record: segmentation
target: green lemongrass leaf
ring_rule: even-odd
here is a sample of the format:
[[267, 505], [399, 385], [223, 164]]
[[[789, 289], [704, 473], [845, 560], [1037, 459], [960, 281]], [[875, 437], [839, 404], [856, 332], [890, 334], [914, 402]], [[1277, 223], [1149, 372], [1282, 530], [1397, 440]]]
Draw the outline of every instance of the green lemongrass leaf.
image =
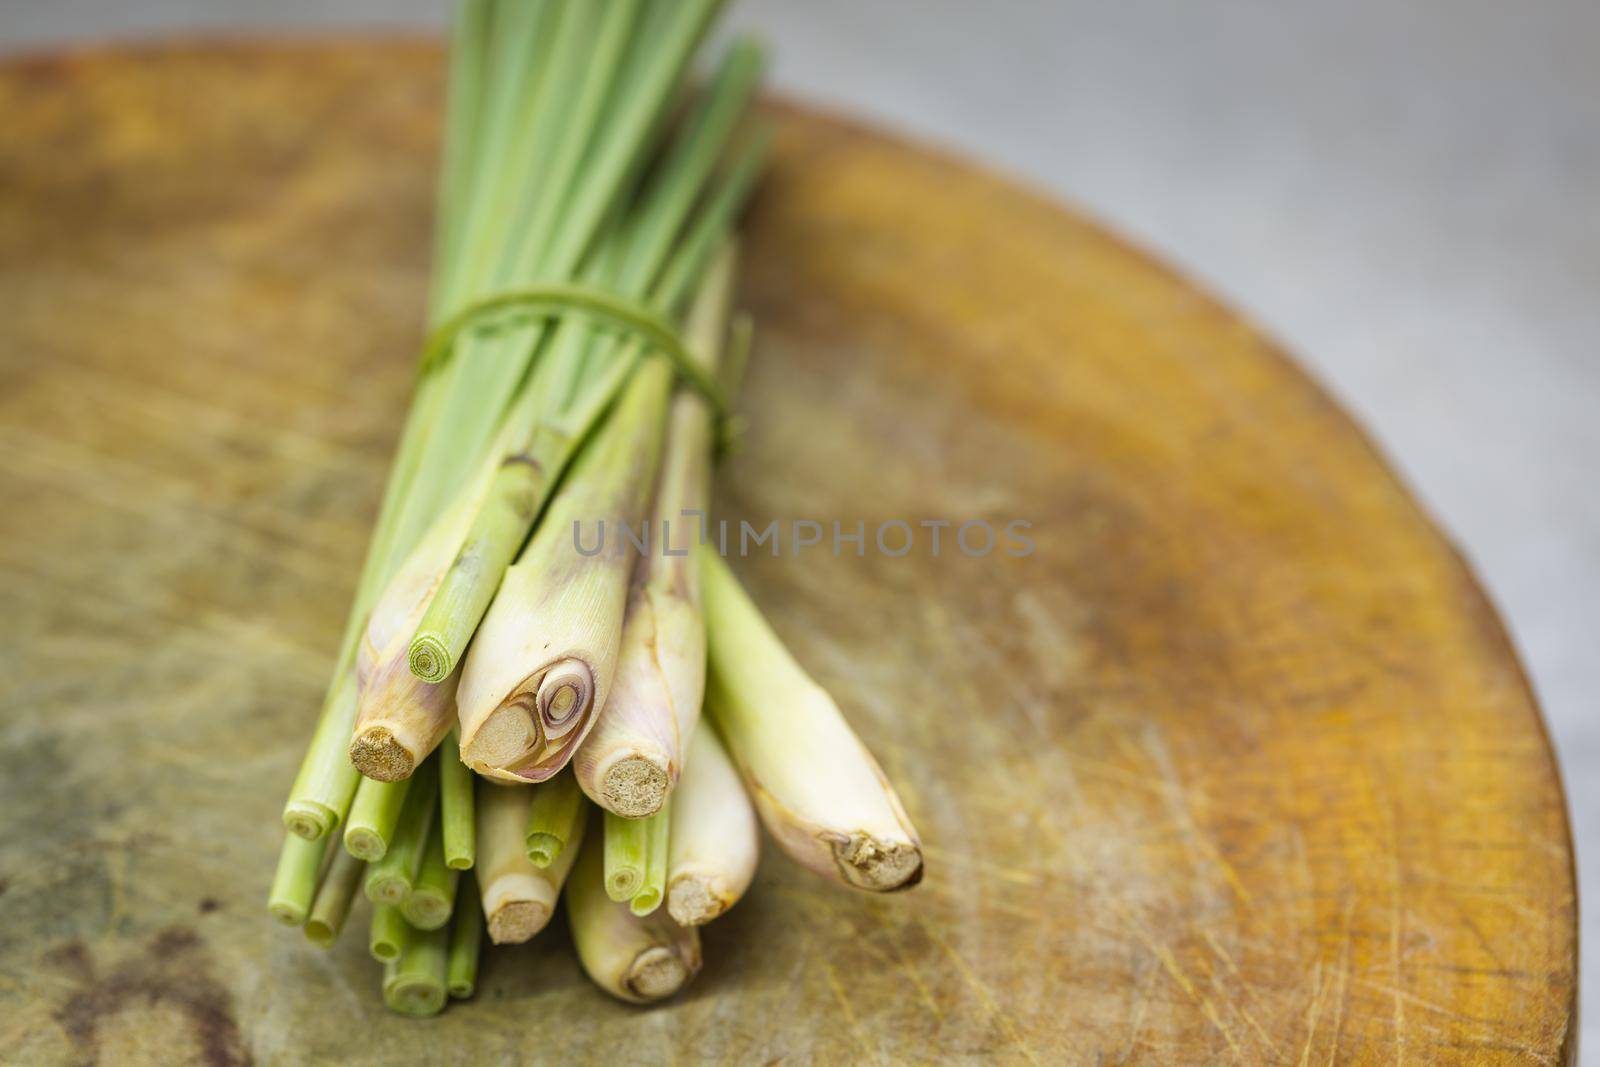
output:
[[[344, 847], [353, 855], [370, 863], [380, 861], [388, 851], [411, 785], [411, 778], [390, 782], [382, 782], [361, 777], [344, 833]], [[348, 745], [348, 733], [343, 744]]]
[[606, 893], [612, 901], [620, 902], [630, 901], [643, 885], [649, 859], [651, 841], [649, 819], [626, 819], [606, 810], [604, 814], [604, 884]]
[[410, 924], [422, 930], [438, 929], [448, 923], [454, 904], [461, 872], [446, 865], [442, 839], [442, 819], [435, 818], [423, 849], [410, 894], [401, 904], [402, 914]]
[[447, 972], [447, 987], [450, 997], [460, 999], [469, 997], [474, 993], [484, 931], [484, 917], [473, 875], [463, 875], [463, 884], [459, 887], [451, 924]]
[[412, 930], [401, 941], [399, 958], [394, 962], [392, 969], [386, 968], [383, 991], [386, 1006], [397, 1013], [418, 1017], [435, 1015], [444, 1008], [447, 998], [446, 978], [449, 946], [449, 930], [441, 927], [432, 931]]
[[428, 841], [438, 806], [437, 759], [430, 756], [412, 777], [413, 786], [408, 792], [392, 838], [384, 855], [370, 866], [364, 886], [366, 897], [375, 903], [402, 904], [411, 894], [425, 845]]
[[369, 930], [369, 952], [376, 961], [390, 963], [399, 959], [404, 942], [412, 935], [412, 929], [404, 919], [398, 907], [384, 904], [373, 907]]
[[556, 861], [581, 830], [581, 822], [586, 816], [582, 793], [574, 776], [569, 770], [535, 786], [524, 839], [528, 858], [536, 867], [546, 868]]
[[643, 881], [630, 900], [629, 906], [634, 916], [647, 916], [656, 910], [664, 900], [669, 857], [670, 816], [671, 801], [670, 795], [657, 812], [641, 821], [648, 823], [648, 849]]
[[269, 894], [268, 909], [274, 917], [289, 925], [298, 925], [304, 922], [311, 907], [317, 885], [319, 869], [330, 840], [327, 836], [312, 840], [289, 833], [285, 839]]
[[440, 819], [442, 827], [443, 850], [447, 866], [458, 871], [473, 867], [476, 855], [475, 838], [474, 776], [460, 759], [458, 743], [459, 729], [453, 729], [441, 746], [438, 758], [440, 770]]
[[329, 948], [337, 939], [347, 918], [353, 899], [362, 879], [365, 863], [341, 848], [329, 845], [331, 855], [304, 926], [306, 937], [321, 948]]

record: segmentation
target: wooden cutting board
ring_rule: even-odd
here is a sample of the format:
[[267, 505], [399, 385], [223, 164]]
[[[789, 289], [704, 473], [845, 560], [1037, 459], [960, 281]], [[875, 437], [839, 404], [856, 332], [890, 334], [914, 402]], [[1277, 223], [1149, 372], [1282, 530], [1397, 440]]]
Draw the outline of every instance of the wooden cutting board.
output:
[[[313, 722], [419, 349], [441, 75], [438, 50], [422, 42], [341, 42], [157, 46], [8, 62], [0, 72], [0, 605], [6, 621], [0, 787], [0, 1049], [18, 1063], [621, 1062], [1335, 1063], [1519, 1064], [1571, 1061], [1575, 1036], [1576, 895], [1564, 801], [1540, 714], [1499, 621], [1461, 560], [1350, 420], [1248, 323], [1086, 219], [970, 166], [840, 120], [781, 105], [777, 157], [751, 220], [743, 300], [760, 325], [743, 407], [751, 428], [718, 482], [720, 513], [737, 520], [824, 523], [823, 547], [736, 566], [802, 661], [834, 692], [895, 781], [927, 844], [927, 878], [915, 892], [877, 899], [828, 886], [769, 853], [748, 900], [705, 933], [705, 971], [677, 1002], [645, 1011], [612, 1002], [585, 982], [564, 929], [488, 956], [478, 997], [424, 1023], [387, 1015], [359, 932], [325, 954], [264, 914], [281, 804]], [[967, 556], [919, 522], [1031, 522], [1032, 555]], [[899, 519], [919, 536], [903, 558], [878, 552], [872, 531]], [[867, 554], [829, 549], [834, 520], [867, 529]]]

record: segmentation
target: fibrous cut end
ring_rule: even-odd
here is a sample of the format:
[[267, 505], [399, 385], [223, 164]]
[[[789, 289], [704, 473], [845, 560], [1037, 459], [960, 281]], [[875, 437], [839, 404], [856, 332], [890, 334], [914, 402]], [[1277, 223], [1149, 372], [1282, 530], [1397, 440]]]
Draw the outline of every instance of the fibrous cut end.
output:
[[655, 1000], [670, 996], [679, 991], [691, 977], [690, 970], [678, 955], [666, 947], [655, 946], [645, 950], [636, 957], [623, 979], [622, 986], [635, 996], [645, 1000]]
[[411, 980], [399, 979], [387, 990], [390, 1009], [404, 1014], [421, 1017], [437, 1014], [444, 1006], [446, 991], [442, 985], [421, 980]]
[[716, 918], [726, 910], [727, 903], [723, 897], [716, 893], [703, 877], [693, 875], [682, 875], [669, 886], [667, 896], [667, 910], [674, 921], [684, 926], [702, 925]]
[[519, 704], [506, 704], [497, 708], [488, 715], [475, 733], [462, 745], [462, 757], [477, 769], [502, 770], [520, 763], [536, 749], [539, 741], [539, 734], [527, 709]]
[[605, 771], [602, 781], [601, 793], [606, 806], [618, 815], [629, 818], [642, 818], [658, 812], [665, 801], [670, 784], [668, 771], [657, 762], [642, 756], [635, 755], [620, 759]]
[[884, 892], [913, 887], [921, 880], [923, 864], [920, 848], [912, 842], [885, 841], [859, 831], [843, 841], [836, 841], [833, 846], [835, 858], [842, 875], [850, 884], [866, 890]]
[[387, 727], [375, 726], [360, 732], [352, 741], [349, 753], [352, 764], [366, 777], [385, 782], [399, 781], [408, 778], [414, 771], [416, 762], [411, 753], [393, 734]]
[[422, 634], [415, 637], [408, 649], [408, 668], [412, 674], [423, 681], [433, 684], [443, 682], [448, 676], [453, 666], [446, 644], [433, 634]]
[[534, 901], [513, 901], [503, 905], [487, 918], [487, 929], [492, 942], [498, 944], [516, 944], [528, 941], [546, 925], [551, 913], [549, 907]]

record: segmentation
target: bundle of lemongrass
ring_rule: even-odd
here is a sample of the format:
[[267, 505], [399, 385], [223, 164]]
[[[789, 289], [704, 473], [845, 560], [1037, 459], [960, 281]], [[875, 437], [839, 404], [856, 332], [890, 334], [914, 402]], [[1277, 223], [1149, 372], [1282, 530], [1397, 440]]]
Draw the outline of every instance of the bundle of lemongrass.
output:
[[[716, 554], [700, 542], [718, 429], [742, 368], [744, 331], [729, 328], [735, 268], [732, 228], [757, 174], [766, 136], [744, 116], [762, 67], [755, 45], [735, 43], [703, 86], [689, 89], [686, 72], [720, 0], [464, 0], [453, 46], [431, 317], [433, 328], [321, 718], [283, 813], [287, 836], [270, 893], [270, 911], [324, 947], [336, 940], [358, 894], [372, 902], [368, 948], [384, 964], [383, 997], [393, 1010], [425, 1016], [473, 990], [483, 931], [494, 943], [526, 942], [549, 922], [562, 892], [582, 965], [599, 986], [626, 1000], [652, 1000], [677, 991], [699, 969], [698, 927], [732, 907], [752, 881], [758, 852], [757, 817], [798, 862], [844, 884], [879, 892], [913, 885], [921, 876], [920, 843], [892, 788], [828, 695], [793, 660]], [[600, 552], [581, 550], [579, 531], [614, 531]]]

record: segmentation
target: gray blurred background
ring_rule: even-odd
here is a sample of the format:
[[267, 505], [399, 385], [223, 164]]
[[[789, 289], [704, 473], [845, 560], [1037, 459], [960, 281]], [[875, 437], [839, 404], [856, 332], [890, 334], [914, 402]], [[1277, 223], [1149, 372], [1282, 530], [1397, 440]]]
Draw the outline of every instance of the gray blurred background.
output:
[[[1071, 201], [1173, 262], [1285, 342], [1368, 429], [1472, 561], [1507, 620], [1543, 701], [1566, 776], [1583, 885], [1600, 883], [1600, 722], [1591, 714], [1600, 679], [1600, 494], [1593, 491], [1600, 433], [1600, 0], [1211, 0], [1104, 0], [1100, 3], [1011, 0], [742, 0], [731, 22], [760, 30], [776, 45], [779, 87], [959, 149]], [[256, 28], [432, 28], [444, 24], [448, 0], [0, 0], [0, 50], [20, 51], [68, 41]], [[1600, 1043], [1593, 953], [1585, 964], [1585, 1047]], [[1600, 911], [1584, 916], [1585, 942], [1600, 942]]]

